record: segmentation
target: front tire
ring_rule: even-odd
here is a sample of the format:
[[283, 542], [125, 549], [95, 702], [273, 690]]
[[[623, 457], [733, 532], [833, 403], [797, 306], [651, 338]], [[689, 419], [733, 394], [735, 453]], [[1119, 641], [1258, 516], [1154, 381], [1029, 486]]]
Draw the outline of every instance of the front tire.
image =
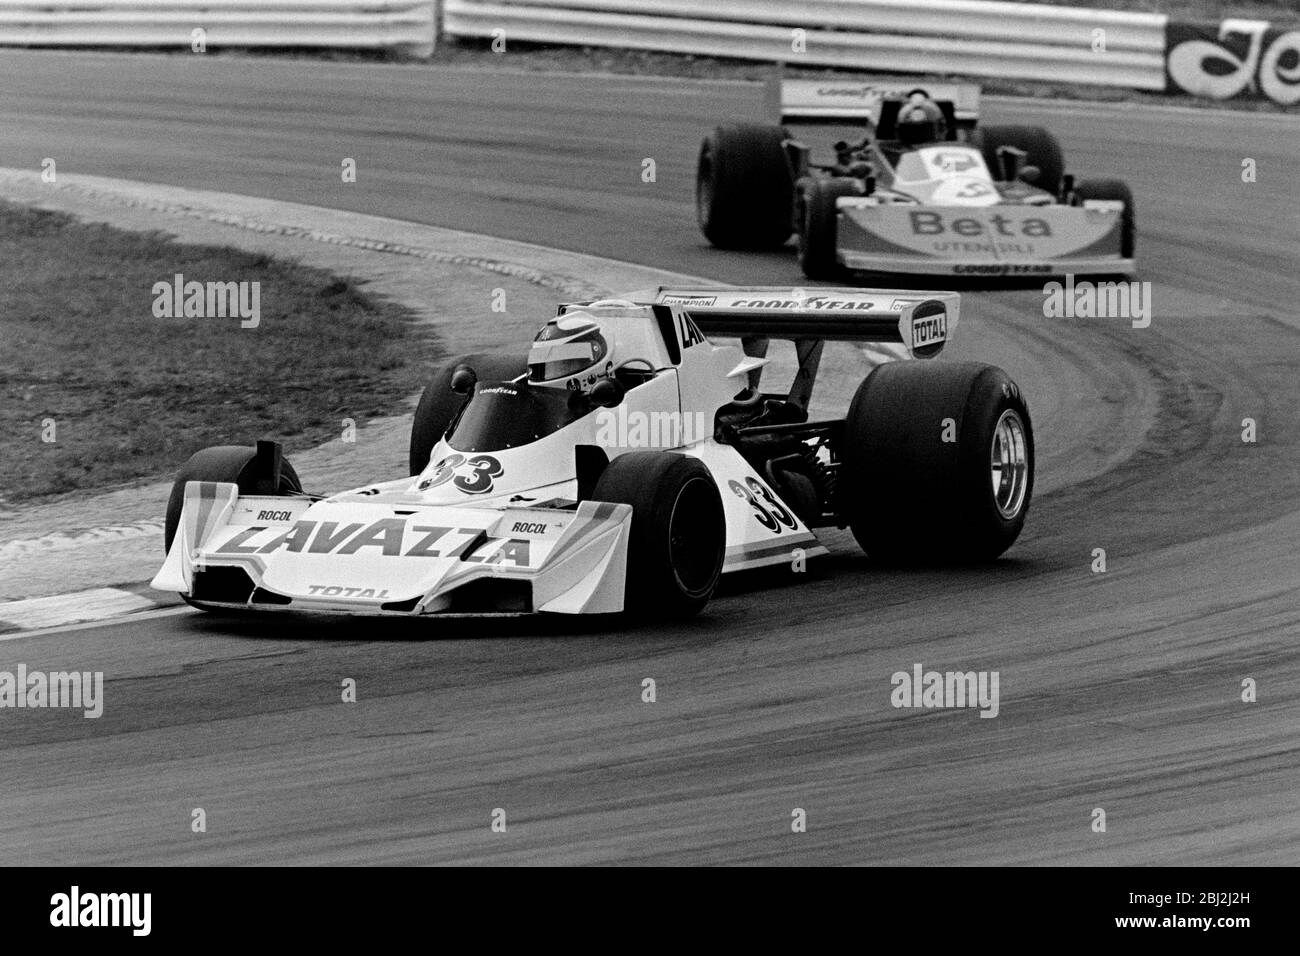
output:
[[[268, 489], [264, 485], [265, 480], [256, 467], [256, 448], [251, 446], [214, 446], [200, 451], [191, 456], [178, 472], [170, 494], [165, 517], [165, 553], [169, 553], [176, 533], [183, 508], [186, 483], [192, 481], [232, 483], [238, 485], [240, 494], [265, 494]], [[274, 492], [278, 496], [289, 496], [302, 493], [302, 486], [297, 474], [287, 459], [281, 459], [279, 483]], [[218, 610], [181, 594], [184, 601], [199, 610], [210, 612]]]
[[756, 250], [781, 248], [791, 236], [794, 191], [793, 178], [784, 145], [785, 133], [781, 127], [743, 124], [717, 127], [702, 143], [697, 164], [696, 197], [697, 219], [702, 232], [712, 245], [723, 249]]
[[633, 507], [629, 542], [625, 610], [658, 619], [686, 619], [698, 613], [707, 604], [718, 584], [725, 551], [726, 531], [722, 501], [710, 471], [698, 458], [658, 451], [628, 452], [609, 462], [592, 491], [591, 501], [627, 504]]
[[1135, 253], [1135, 209], [1131, 190], [1124, 181], [1113, 179], [1097, 179], [1078, 182], [1075, 186], [1071, 202], [1075, 205], [1081, 205], [1085, 199], [1099, 200], [1122, 201], [1125, 205], [1121, 221], [1121, 257], [1126, 258], [1133, 258]]
[[1030, 413], [1018, 387], [1000, 368], [976, 363], [952, 363], [911, 360], [884, 364], [875, 368], [859, 386], [846, 418], [837, 506], [861, 546], [872, 558], [901, 563], [967, 563], [991, 561], [1004, 553], [1020, 534], [1030, 505], [1034, 473], [1034, 447]]
[[816, 280], [834, 280], [843, 276], [845, 272], [838, 259], [838, 215], [836, 202], [839, 197], [860, 195], [862, 189], [856, 180], [842, 179], [812, 179], [805, 184], [800, 192], [799, 213], [799, 262], [806, 277]]
[[[170, 551], [184, 503], [185, 487], [189, 480], [238, 484], [240, 495], [265, 493], [266, 489], [257, 487], [262, 477], [255, 472], [256, 448], [252, 446], [215, 446], [201, 450], [190, 457], [179, 471], [171, 489], [165, 516], [165, 552]], [[302, 493], [302, 486], [298, 476], [287, 459], [282, 459], [279, 484], [273, 493], [280, 496], [288, 496]]]

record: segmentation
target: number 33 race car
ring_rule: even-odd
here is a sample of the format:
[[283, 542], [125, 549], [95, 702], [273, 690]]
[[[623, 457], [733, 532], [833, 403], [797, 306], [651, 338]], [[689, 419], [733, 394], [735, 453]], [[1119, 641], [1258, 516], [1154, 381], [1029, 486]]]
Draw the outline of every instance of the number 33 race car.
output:
[[[706, 606], [722, 573], [773, 565], [793, 566], [824, 552], [813, 529], [847, 526], [870, 556], [887, 561], [989, 561], [1013, 544], [1025, 521], [1033, 486], [1033, 434], [1025, 398], [1005, 372], [983, 364], [936, 361], [958, 322], [957, 294], [843, 289], [659, 289], [619, 299], [565, 305], [539, 332], [526, 355], [474, 354], [449, 361], [429, 380], [413, 420], [408, 476], [327, 495], [307, 494], [276, 442], [208, 448], [193, 455], [177, 476], [166, 513], [166, 560], [151, 584], [181, 594], [195, 607], [413, 615], [630, 612], [653, 617], [686, 617]], [[878, 365], [859, 385], [842, 420], [808, 421], [809, 402], [825, 340], [900, 343], [911, 358]], [[793, 340], [799, 370], [784, 392], [759, 388], [771, 338]], [[741, 346], [711, 343], [709, 334], [740, 340]]]

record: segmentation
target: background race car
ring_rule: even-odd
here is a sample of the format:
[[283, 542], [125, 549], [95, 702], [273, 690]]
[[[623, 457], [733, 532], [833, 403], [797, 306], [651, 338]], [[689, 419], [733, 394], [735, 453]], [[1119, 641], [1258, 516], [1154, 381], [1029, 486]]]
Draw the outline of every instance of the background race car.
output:
[[[770, 87], [781, 125], [732, 125], [719, 127], [702, 142], [697, 169], [697, 213], [701, 230], [714, 246], [731, 249], [779, 248], [796, 233], [802, 270], [812, 279], [834, 279], [849, 271], [946, 275], [1009, 276], [1073, 274], [1135, 274], [1135, 206], [1128, 185], [1113, 179], [1078, 181], [1065, 172], [1061, 147], [1046, 129], [1021, 126], [977, 126], [979, 90], [972, 85], [915, 86], [840, 80], [784, 80]], [[813, 161], [811, 148], [794, 134], [797, 126], [848, 126], [823, 162]]]
[[[308, 494], [274, 442], [206, 449], [187, 461], [174, 484], [166, 518], [166, 561], [152, 583], [201, 607], [401, 614], [596, 613], [632, 610], [651, 616], [688, 616], [706, 606], [722, 573], [798, 562], [825, 552], [812, 529], [848, 526], [867, 553], [884, 560], [991, 561], [1013, 544], [1025, 521], [1033, 484], [1033, 436], [1027, 404], [1015, 383], [991, 365], [928, 361], [942, 352], [959, 319], [957, 294], [829, 289], [810, 294], [789, 288], [659, 289], [620, 299], [567, 305], [539, 332], [528, 353], [465, 356], [446, 363], [425, 388], [411, 431], [409, 475], [331, 495]], [[912, 358], [878, 365], [861, 383], [843, 419], [809, 422], [809, 403], [826, 339], [895, 343]], [[763, 390], [761, 379], [770, 338], [793, 340], [799, 365], [793, 384], [779, 391]], [[740, 338], [740, 346], [714, 344], [706, 334]]]

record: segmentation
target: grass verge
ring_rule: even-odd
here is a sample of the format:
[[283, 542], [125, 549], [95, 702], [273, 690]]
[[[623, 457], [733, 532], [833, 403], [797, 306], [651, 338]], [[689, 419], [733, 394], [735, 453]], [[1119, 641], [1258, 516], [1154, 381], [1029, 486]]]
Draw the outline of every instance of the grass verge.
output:
[[[420, 384], [422, 362], [433, 350], [432, 337], [409, 310], [361, 291], [355, 282], [318, 269], [229, 248], [180, 244], [164, 233], [134, 233], [52, 212], [0, 203], [0, 498], [10, 504], [28, 499], [170, 475], [193, 452], [207, 445], [250, 442], [260, 437], [284, 439], [291, 448], [309, 447], [340, 436], [348, 418], [360, 425], [370, 416], [393, 413]], [[154, 283], [171, 281], [178, 272], [188, 281], [259, 283], [260, 315], [257, 328], [242, 328], [240, 318], [156, 318]]]

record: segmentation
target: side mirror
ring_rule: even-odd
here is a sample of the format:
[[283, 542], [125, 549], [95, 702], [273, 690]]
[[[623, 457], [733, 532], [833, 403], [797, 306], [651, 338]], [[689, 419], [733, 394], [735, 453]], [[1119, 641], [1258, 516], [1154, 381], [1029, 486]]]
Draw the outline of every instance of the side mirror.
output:
[[996, 154], [1001, 168], [1003, 182], [1014, 182], [1018, 177], [1023, 164], [1027, 158], [1027, 152], [1016, 147], [1004, 145], [997, 148]]
[[454, 370], [450, 380], [450, 387], [453, 392], [460, 395], [467, 395], [471, 393], [477, 383], [477, 375], [471, 367], [461, 364]]
[[589, 394], [589, 398], [593, 405], [605, 408], [613, 408], [621, 404], [625, 394], [625, 388], [613, 379], [607, 378], [599, 381], [593, 385]]
[[1019, 171], [1019, 179], [1024, 182], [1031, 185], [1037, 182], [1041, 177], [1041, 169], [1033, 165], [1027, 165]]

